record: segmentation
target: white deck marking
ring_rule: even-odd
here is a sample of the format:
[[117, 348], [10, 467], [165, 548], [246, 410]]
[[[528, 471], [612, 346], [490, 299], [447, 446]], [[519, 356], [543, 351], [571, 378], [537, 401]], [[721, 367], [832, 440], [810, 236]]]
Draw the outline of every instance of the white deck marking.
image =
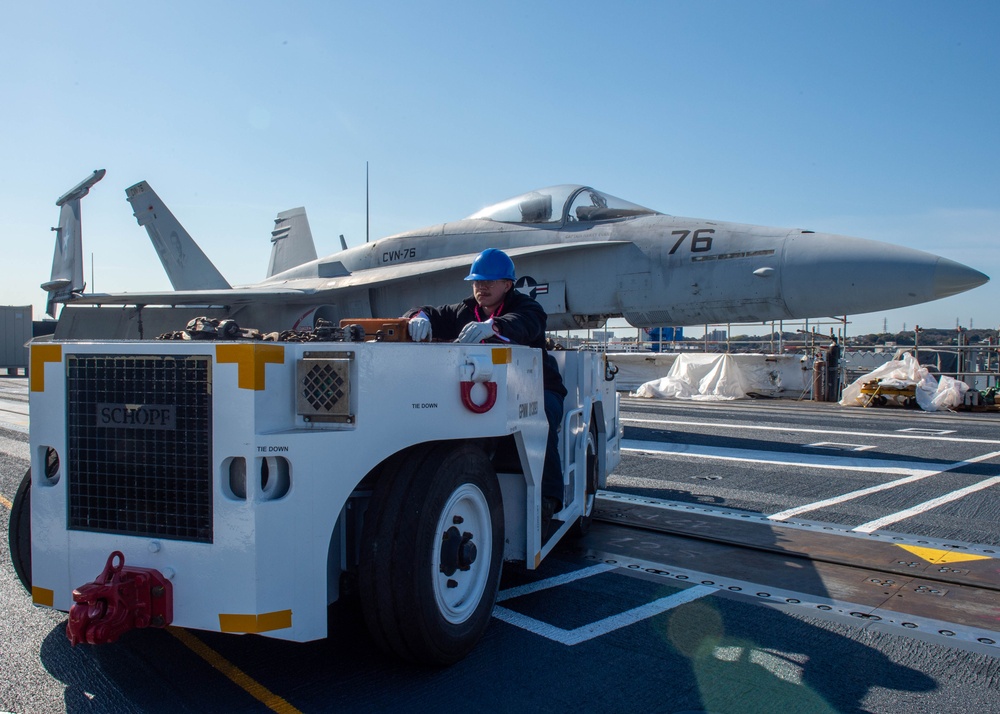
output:
[[959, 443], [1000, 444], [1000, 440], [942, 436], [943, 432], [927, 430], [917, 434], [914, 429], [904, 429], [899, 432], [912, 432], [905, 433], [867, 432], [800, 428], [792, 426], [765, 426], [753, 424], [737, 424], [725, 422], [715, 422], [672, 420], [658, 420], [621, 417], [620, 422], [630, 424], [671, 425], [684, 426], [711, 427], [740, 430], [775, 431], [797, 433], [809, 433], [844, 436], [858, 436], [878, 438], [929, 440], [945, 441]]
[[717, 592], [718, 588], [696, 585], [671, 595], [632, 609], [571, 630], [566, 630], [498, 605], [494, 608], [493, 616], [507, 623], [554, 641], [570, 646], [578, 644], [636, 623], [662, 613], [681, 605]]
[[913, 427], [909, 428], [897, 430], [900, 432], [926, 436], [943, 436], [943, 435], [956, 433], [955, 430], [940, 430]]
[[4, 399], [0, 399], [0, 427], [23, 433], [28, 433], [28, 403], [21, 401], [15, 401]]
[[2, 428], [26, 434], [29, 434], [28, 427], [23, 425], [0, 420], [0, 428]]
[[824, 469], [849, 470], [873, 473], [917, 475], [932, 475], [941, 472], [941, 465], [924, 462], [907, 462], [786, 452], [723, 448], [626, 439], [621, 441], [621, 451], [673, 455], [686, 457], [750, 462]]
[[578, 580], [612, 570], [616, 570], [618, 566], [609, 564], [600, 564], [567, 573], [524, 585], [500, 591], [497, 598], [498, 602], [566, 584]]
[[957, 490], [906, 509], [860, 525], [851, 530], [862, 533], [870, 533], [883, 527], [925, 512], [939, 506], [962, 498], [967, 495], [990, 487], [1000, 483], [1000, 477], [993, 477], [973, 485]]
[[953, 470], [968, 465], [1000, 457], [1000, 451], [989, 453], [960, 462], [955, 463], [931, 473], [919, 473], [897, 480], [858, 490], [842, 495], [796, 507], [768, 516], [769, 519], [778, 521], [810, 511], [816, 510], [900, 486]]
[[787, 652], [769, 648], [749, 648], [738, 646], [716, 646], [713, 651], [713, 656], [720, 661], [731, 662], [747, 661], [751, 663], [762, 667], [776, 677], [797, 685], [801, 685], [803, 681], [804, 666], [809, 660], [808, 654]]
[[846, 451], [864, 451], [876, 448], [876, 445], [863, 445], [834, 442], [817, 442], [815, 443], [802, 445], [806, 448], [816, 448], [837, 450]]

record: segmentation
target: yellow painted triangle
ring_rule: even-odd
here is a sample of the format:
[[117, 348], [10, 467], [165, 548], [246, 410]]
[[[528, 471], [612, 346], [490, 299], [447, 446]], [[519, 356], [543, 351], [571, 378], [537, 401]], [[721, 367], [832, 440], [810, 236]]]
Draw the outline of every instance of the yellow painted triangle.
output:
[[951, 563], [986, 559], [990, 559], [989, 556], [980, 555], [922, 547], [898, 544], [894, 544], [907, 551], [932, 564]]

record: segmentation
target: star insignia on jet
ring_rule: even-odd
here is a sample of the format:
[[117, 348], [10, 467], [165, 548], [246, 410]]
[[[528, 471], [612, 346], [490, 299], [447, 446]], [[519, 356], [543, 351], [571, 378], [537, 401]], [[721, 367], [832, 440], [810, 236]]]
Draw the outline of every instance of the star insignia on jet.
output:
[[533, 299], [538, 295], [543, 295], [548, 293], [548, 283], [539, 284], [531, 276], [523, 276], [515, 282], [515, 290]]

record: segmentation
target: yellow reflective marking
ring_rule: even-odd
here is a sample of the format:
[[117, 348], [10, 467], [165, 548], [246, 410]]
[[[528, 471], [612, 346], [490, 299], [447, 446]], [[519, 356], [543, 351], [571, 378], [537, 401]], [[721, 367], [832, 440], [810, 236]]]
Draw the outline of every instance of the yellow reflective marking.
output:
[[990, 556], [972, 554], [966, 553], [915, 546], [896, 544], [901, 548], [932, 564], [951, 563], [986, 559], [990, 559]]
[[219, 614], [220, 631], [225, 632], [254, 633], [257, 632], [257, 616], [249, 614], [237, 615], [239, 614]]
[[238, 367], [238, 388], [261, 391], [265, 389], [265, 367], [267, 363], [284, 364], [284, 347], [280, 345], [274, 345], [251, 343], [240, 343], [236, 344], [217, 344], [216, 358], [218, 363], [236, 363]]
[[12, 502], [2, 495], [0, 495], [0, 503], [11, 511], [13, 506]]
[[54, 591], [49, 589], [33, 586], [32, 589], [32, 600], [34, 604], [50, 607], [54, 607]]
[[492, 363], [495, 365], [511, 363], [512, 357], [511, 349], [504, 347], [502, 348], [492, 348]]
[[35, 344], [30, 347], [30, 368], [29, 387], [32, 392], [44, 392], [44, 365], [49, 362], [62, 362], [62, 346], [57, 344]]
[[220, 628], [221, 632], [246, 633], [257, 633], [288, 628], [292, 626], [292, 612], [290, 609], [257, 615], [251, 614], [219, 614]]
[[292, 613], [290, 609], [269, 613], [265, 613], [258, 616], [258, 632], [262, 632], [280, 629], [290, 628], [292, 624]]
[[261, 702], [271, 710], [280, 714], [300, 714], [300, 710], [281, 697], [275, 694], [260, 683], [253, 679], [194, 635], [178, 627], [167, 627], [168, 632], [242, 689]]

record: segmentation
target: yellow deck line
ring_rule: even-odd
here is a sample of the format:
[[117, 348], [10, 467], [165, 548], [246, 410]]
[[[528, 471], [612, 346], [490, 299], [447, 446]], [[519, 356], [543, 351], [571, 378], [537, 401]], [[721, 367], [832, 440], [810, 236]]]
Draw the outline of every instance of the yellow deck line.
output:
[[299, 710], [283, 698], [273, 693], [263, 685], [255, 680], [188, 631], [178, 627], [167, 627], [168, 632], [242, 689], [273, 711], [279, 714], [302, 714]]
[[896, 543], [895, 545], [932, 564], [942, 564], [963, 562], [990, 559], [989, 556], [983, 555], [944, 550], [926, 547], [915, 546]]

